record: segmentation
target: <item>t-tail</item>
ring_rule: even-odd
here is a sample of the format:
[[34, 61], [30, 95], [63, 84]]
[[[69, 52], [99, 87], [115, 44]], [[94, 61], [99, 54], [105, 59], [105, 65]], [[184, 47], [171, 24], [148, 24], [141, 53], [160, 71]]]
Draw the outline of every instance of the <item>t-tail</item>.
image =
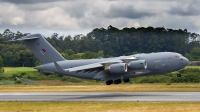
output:
[[61, 61], [66, 60], [50, 43], [40, 34], [35, 34], [27, 36], [17, 39], [16, 41], [18, 41], [22, 43], [37, 57], [43, 64], [52, 62], [57, 61]]

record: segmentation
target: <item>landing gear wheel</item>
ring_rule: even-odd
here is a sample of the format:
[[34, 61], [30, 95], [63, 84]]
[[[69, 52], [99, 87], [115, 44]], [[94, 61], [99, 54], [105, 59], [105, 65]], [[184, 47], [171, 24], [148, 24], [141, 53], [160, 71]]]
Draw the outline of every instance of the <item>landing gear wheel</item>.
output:
[[122, 82], [121, 79], [118, 79], [114, 81], [114, 84], [120, 84]]
[[117, 79], [119, 80], [119, 84], [123, 82], [122, 81], [121, 79]]
[[126, 83], [130, 82], [130, 79], [124, 79], [122, 80]]
[[106, 80], [106, 85], [111, 85], [113, 82], [113, 80], [108, 80], [107, 82]]
[[177, 77], [181, 77], [181, 74], [177, 74]]

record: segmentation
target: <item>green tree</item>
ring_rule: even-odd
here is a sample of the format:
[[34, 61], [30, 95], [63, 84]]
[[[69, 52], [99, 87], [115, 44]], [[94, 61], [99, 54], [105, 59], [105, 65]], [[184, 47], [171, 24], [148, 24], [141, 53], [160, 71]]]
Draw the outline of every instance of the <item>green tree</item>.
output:
[[3, 60], [1, 56], [0, 57], [0, 70], [3, 66]]
[[192, 60], [193, 60], [192, 56], [188, 53], [186, 53], [185, 56], [187, 59]]
[[139, 52], [135, 51], [131, 54], [135, 55], [133, 54], [139, 54], [137, 53]]
[[37, 59], [36, 58], [35, 65], [36, 66], [38, 66], [42, 64], [42, 62], [41, 62]]
[[0, 57], [0, 71], [1, 73], [3, 71], [3, 67], [2, 69], [3, 65], [3, 60], [1, 56]]
[[190, 53], [193, 58], [193, 59], [198, 60], [200, 59], [200, 47], [194, 47], [191, 51]]
[[98, 56], [98, 54], [93, 52], [88, 51], [84, 53], [82, 57], [84, 59], [88, 59], [97, 58]]
[[103, 51], [99, 51], [98, 53], [98, 57], [99, 57], [103, 58], [104, 56], [104, 52]]
[[73, 55], [74, 53], [75, 52], [71, 49], [68, 49], [64, 52], [68, 55]]

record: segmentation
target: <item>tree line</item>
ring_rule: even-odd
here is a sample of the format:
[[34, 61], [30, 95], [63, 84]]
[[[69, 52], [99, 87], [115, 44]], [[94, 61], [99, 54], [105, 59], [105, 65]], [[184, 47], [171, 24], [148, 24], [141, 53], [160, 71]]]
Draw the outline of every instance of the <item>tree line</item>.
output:
[[[175, 30], [162, 27], [145, 27], [133, 28], [135, 27], [119, 29], [110, 25], [106, 28], [96, 28], [90, 32], [86, 35], [78, 34], [73, 37], [69, 35], [67, 36], [59, 35], [58, 33], [54, 33], [49, 37], [44, 37], [67, 59], [87, 59], [91, 58], [112, 57], [125, 55], [129, 55], [137, 53], [165, 52], [176, 52], [180, 53], [185, 56], [191, 60], [200, 60], [200, 46], [198, 40], [200, 34], [188, 32], [187, 29], [181, 29]], [[4, 41], [20, 38], [24, 36], [30, 35], [30, 33], [22, 33], [18, 31], [15, 33], [7, 29], [2, 33], [0, 33], [0, 56], [2, 59], [2, 65], [7, 66], [35, 66], [41, 64], [39, 60], [23, 45], [19, 43], [7, 43]]]

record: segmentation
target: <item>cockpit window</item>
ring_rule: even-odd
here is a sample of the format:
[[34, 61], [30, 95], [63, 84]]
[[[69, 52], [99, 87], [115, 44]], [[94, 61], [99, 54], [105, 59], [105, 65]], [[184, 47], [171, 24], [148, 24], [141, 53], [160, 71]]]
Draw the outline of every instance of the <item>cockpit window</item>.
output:
[[179, 55], [175, 55], [174, 58], [180, 58], [180, 56]]

